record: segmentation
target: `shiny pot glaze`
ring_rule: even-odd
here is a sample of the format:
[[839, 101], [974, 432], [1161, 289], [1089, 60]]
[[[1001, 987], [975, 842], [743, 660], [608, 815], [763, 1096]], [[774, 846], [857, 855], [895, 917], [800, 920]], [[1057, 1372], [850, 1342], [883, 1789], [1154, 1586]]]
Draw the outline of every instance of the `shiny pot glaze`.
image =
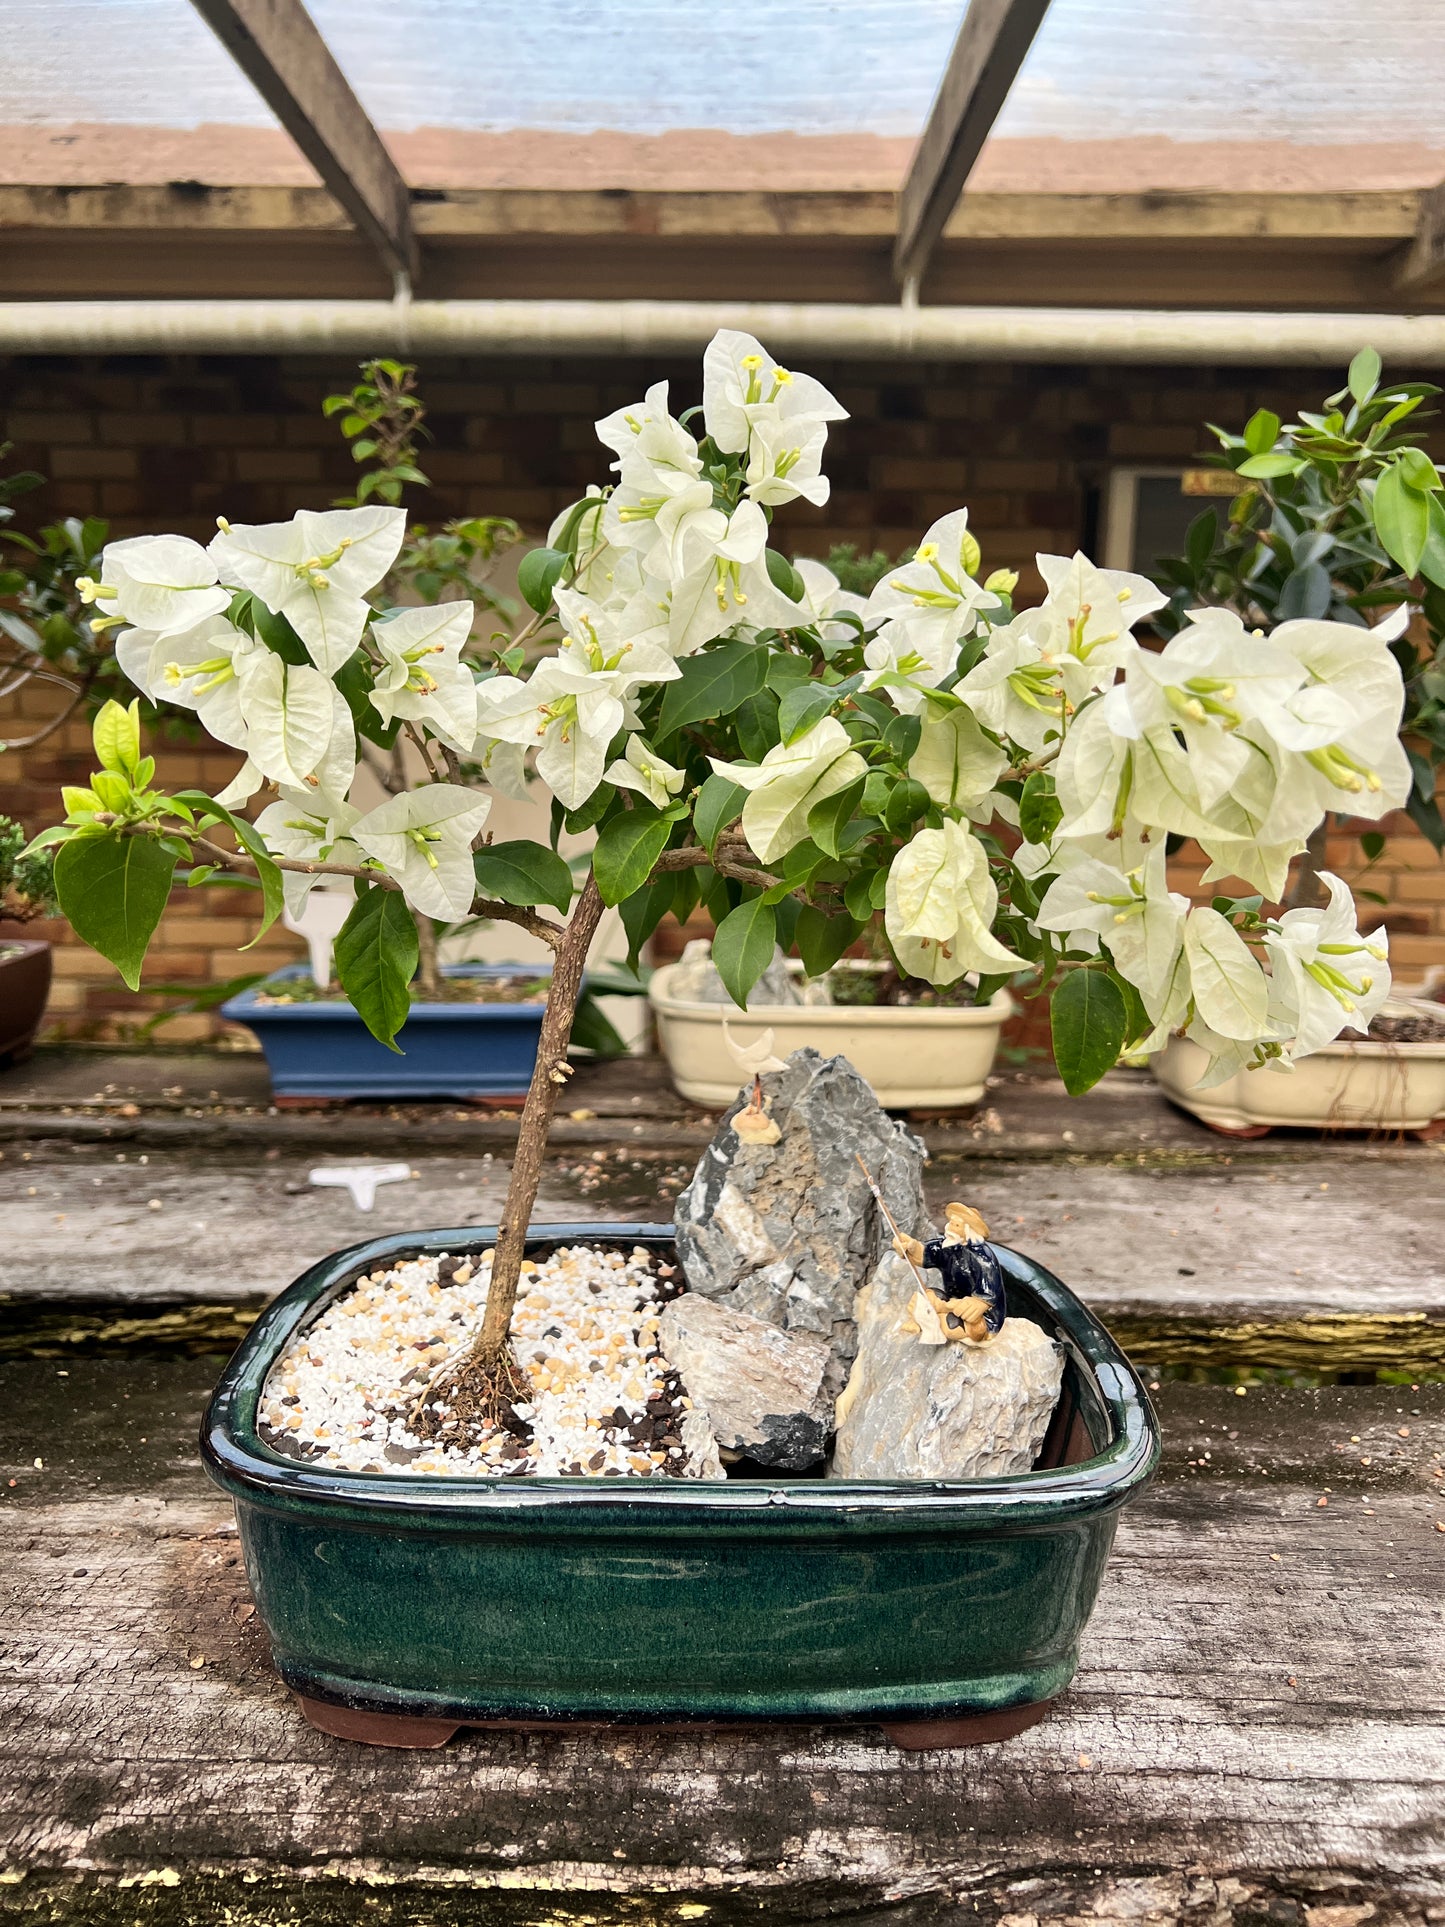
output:
[[[715, 1482], [564, 1478], [464, 1479], [334, 1472], [268, 1450], [255, 1429], [266, 1373], [290, 1340], [363, 1273], [402, 1256], [485, 1249], [496, 1232], [474, 1228], [392, 1235], [347, 1249], [314, 1266], [267, 1309], [227, 1367], [202, 1425], [206, 1470], [234, 1499], [248, 1575], [283, 1678], [307, 1698], [365, 1711], [468, 1720], [932, 1719], [1029, 1705], [1055, 1696], [1071, 1678], [1122, 1505], [1148, 1481], [1159, 1455], [1156, 1420], [1136, 1376], [1105, 1330], [1059, 1281], [1024, 1257], [998, 1246], [1013, 1315], [1028, 1315], [1062, 1340], [1067, 1356], [1063, 1396], [1037, 1469], [1021, 1476], [947, 1483], [750, 1479]], [[534, 1227], [532, 1252], [577, 1242], [671, 1249], [671, 1226], [596, 1223]]]

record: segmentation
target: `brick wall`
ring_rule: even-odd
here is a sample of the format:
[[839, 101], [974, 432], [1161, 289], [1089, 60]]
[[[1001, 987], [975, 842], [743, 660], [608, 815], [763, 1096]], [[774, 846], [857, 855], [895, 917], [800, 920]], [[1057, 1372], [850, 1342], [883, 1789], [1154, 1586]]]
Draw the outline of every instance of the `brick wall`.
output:
[[[931, 520], [967, 501], [988, 566], [1023, 570], [1022, 598], [1042, 592], [1031, 563], [1036, 550], [1100, 549], [1100, 495], [1112, 464], [1189, 461], [1206, 447], [1205, 420], [1237, 424], [1263, 402], [1284, 413], [1316, 402], [1326, 383], [1298, 370], [829, 364], [810, 365], [852, 413], [829, 441], [833, 496], [824, 510], [794, 504], [779, 520], [796, 551], [823, 554], [837, 540], [894, 551], [915, 540]], [[103, 514], [117, 536], [168, 528], [206, 539], [219, 512], [237, 520], [281, 520], [299, 506], [324, 506], [350, 486], [352, 465], [319, 401], [354, 378], [346, 357], [0, 359], [0, 439], [16, 444], [11, 460], [50, 476], [48, 490], [26, 503], [46, 515]], [[606, 471], [592, 422], [666, 376], [677, 408], [698, 399], [696, 362], [601, 363], [431, 358], [420, 371], [434, 438], [423, 459], [435, 485], [424, 515], [509, 513], [539, 537], [552, 516]], [[1387, 896], [1393, 948], [1402, 977], [1445, 961], [1445, 870], [1406, 821], [1391, 822], [1387, 855], [1366, 874], [1356, 841], [1339, 837], [1330, 855], [1345, 875]], [[212, 888], [173, 902], [146, 973], [156, 981], [202, 981], [298, 955], [298, 941], [279, 931], [238, 962], [230, 941], [247, 920], [248, 898]], [[46, 820], [59, 782], [82, 779], [91, 766], [83, 732], [71, 726], [37, 750], [0, 757], [0, 808], [35, 826]], [[54, 1018], [65, 1027], [103, 1033], [148, 1004], [132, 999], [109, 968], [59, 932]], [[163, 781], [225, 781], [236, 765], [231, 752], [159, 746]], [[1200, 868], [1184, 856], [1176, 867], [1178, 887], [1196, 891]], [[205, 1030], [211, 1019], [181, 1019], [170, 1036]], [[0, 736], [19, 732], [0, 706]]]

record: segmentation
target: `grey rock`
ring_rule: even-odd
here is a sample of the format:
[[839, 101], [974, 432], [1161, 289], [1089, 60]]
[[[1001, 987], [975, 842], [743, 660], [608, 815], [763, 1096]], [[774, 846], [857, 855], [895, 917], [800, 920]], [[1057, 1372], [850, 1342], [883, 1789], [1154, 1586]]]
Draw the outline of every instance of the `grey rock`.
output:
[[899, 1328], [917, 1288], [913, 1272], [892, 1252], [883, 1258], [858, 1300], [859, 1349], [845, 1393], [837, 1404], [838, 1433], [829, 1477], [861, 1479], [896, 1478], [959, 1479], [1007, 1475], [1028, 1471], [1037, 1455], [1059, 1396], [1063, 1366], [1062, 1348], [1039, 1327], [1021, 1316], [1009, 1316], [999, 1333], [981, 1345], [959, 1342], [929, 1345]]
[[780, 1469], [803, 1470], [822, 1459], [833, 1420], [833, 1400], [824, 1387], [831, 1355], [824, 1341], [804, 1334], [789, 1334], [745, 1312], [688, 1292], [668, 1304], [659, 1318], [658, 1346], [678, 1374], [695, 1409], [689, 1420], [703, 1416], [720, 1452], [730, 1457], [740, 1456]]
[[861, 1154], [903, 1232], [929, 1235], [921, 1179], [926, 1152], [920, 1139], [881, 1109], [870, 1087], [847, 1060], [804, 1048], [788, 1057], [786, 1069], [763, 1076], [763, 1091], [782, 1136], [776, 1145], [742, 1143], [730, 1123], [747, 1099], [745, 1091], [725, 1116], [675, 1208], [678, 1252], [690, 1288], [787, 1330], [808, 1332], [826, 1340], [832, 1352], [827, 1389], [840, 1392], [855, 1352], [854, 1297], [892, 1240], [856, 1160]]
[[[705, 1003], [736, 1006], [711, 958], [711, 944], [706, 938], [688, 942], [672, 980], [671, 994], [682, 999]], [[776, 946], [773, 957], [748, 996], [747, 1009], [803, 1005], [804, 993], [787, 967], [781, 947]]]

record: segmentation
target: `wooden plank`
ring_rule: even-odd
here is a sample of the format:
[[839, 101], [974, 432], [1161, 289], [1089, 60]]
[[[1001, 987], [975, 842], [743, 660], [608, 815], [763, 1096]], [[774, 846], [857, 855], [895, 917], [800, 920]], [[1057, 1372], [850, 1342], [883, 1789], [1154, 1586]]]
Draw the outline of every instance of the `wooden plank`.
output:
[[384, 144], [300, 0], [192, 0], [199, 11], [357, 227], [374, 246], [390, 276], [416, 280], [419, 257], [411, 223], [409, 191]]
[[[1046, 1722], [1012, 1742], [962, 1754], [898, 1755], [870, 1728], [550, 1736], [470, 1733], [436, 1754], [382, 1753], [329, 1740], [303, 1725], [275, 1679], [246, 1593], [224, 1504], [199, 1482], [190, 1427], [205, 1375], [192, 1363], [168, 1386], [118, 1367], [78, 1366], [43, 1388], [6, 1366], [0, 1424], [17, 1484], [0, 1505], [0, 1572], [8, 1658], [0, 1741], [0, 1919], [150, 1922], [149, 1897], [191, 1927], [374, 1918], [386, 1923], [634, 1921], [778, 1922], [1143, 1921], [1238, 1927], [1264, 1919], [1344, 1927], [1372, 1918], [1418, 1927], [1445, 1902], [1445, 1627], [1439, 1602], [1445, 1391], [1347, 1388], [1232, 1397], [1211, 1387], [1167, 1386], [1161, 1399], [1168, 1451], [1160, 1483], [1125, 1516], [1075, 1683]], [[145, 1427], [147, 1442], [126, 1464], [126, 1438]]]
[[[1151, 245], [1163, 240], [1301, 242], [1337, 252], [1359, 248], [1379, 252], [1408, 240], [1415, 231], [1417, 197], [1413, 191], [1052, 193], [979, 190], [960, 201], [944, 229], [944, 242], [1102, 241]], [[890, 240], [896, 227], [896, 198], [885, 192], [825, 190], [623, 191], [455, 188], [425, 191], [410, 211], [415, 231], [429, 241], [514, 236], [827, 239]], [[220, 231], [230, 233], [334, 232], [347, 226], [331, 195], [318, 187], [197, 186], [0, 186], [0, 229], [51, 232]]]
[[894, 277], [905, 290], [920, 286], [933, 248], [945, 227], [1046, 12], [1049, 0], [970, 0], [899, 200], [898, 228], [894, 252]]
[[1418, 199], [1417, 219], [1412, 240], [1396, 273], [1394, 285], [1397, 294], [1410, 295], [1428, 291], [1436, 293], [1445, 277], [1445, 181], [1432, 188], [1421, 192]]

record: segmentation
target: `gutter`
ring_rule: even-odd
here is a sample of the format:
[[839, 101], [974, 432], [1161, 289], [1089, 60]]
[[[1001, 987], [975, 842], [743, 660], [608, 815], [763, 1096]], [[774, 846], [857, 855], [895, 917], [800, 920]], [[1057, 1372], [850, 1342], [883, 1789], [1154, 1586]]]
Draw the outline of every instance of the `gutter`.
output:
[[774, 353], [846, 360], [1285, 364], [1342, 367], [1362, 345], [1373, 345], [1387, 361], [1416, 367], [1445, 365], [1445, 314], [1309, 313], [669, 301], [655, 300], [410, 300], [127, 300], [0, 303], [0, 354], [301, 353], [458, 353], [501, 357], [602, 355], [625, 358], [697, 353], [719, 326], [739, 329], [761, 337]]

